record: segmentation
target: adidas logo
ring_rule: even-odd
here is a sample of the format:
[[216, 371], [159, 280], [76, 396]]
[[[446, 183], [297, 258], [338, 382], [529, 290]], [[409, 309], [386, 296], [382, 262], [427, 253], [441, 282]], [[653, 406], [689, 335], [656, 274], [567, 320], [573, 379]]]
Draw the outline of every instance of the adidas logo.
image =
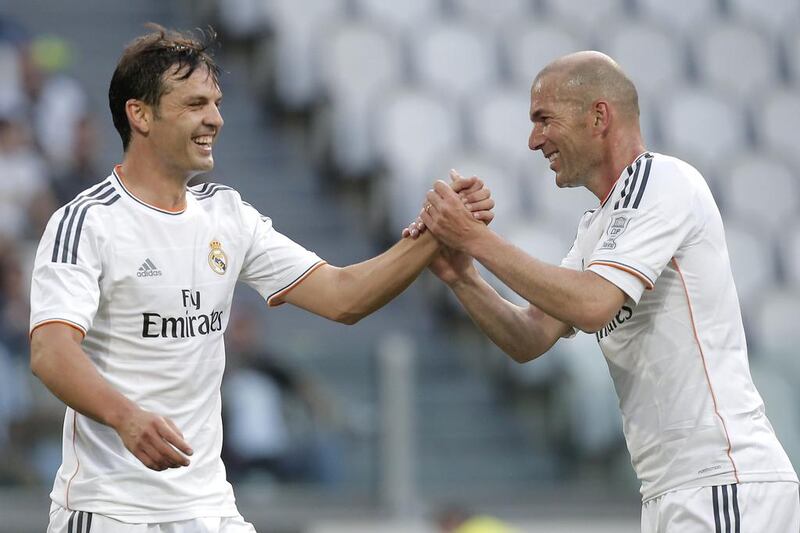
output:
[[157, 268], [151, 260], [148, 257], [139, 268], [137, 272], [137, 277], [153, 277], [162, 275], [162, 271]]

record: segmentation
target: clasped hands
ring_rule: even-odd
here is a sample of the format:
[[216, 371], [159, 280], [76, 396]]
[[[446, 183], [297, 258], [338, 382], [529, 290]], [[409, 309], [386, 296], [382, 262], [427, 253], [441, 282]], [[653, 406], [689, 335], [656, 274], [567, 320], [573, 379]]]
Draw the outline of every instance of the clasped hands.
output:
[[416, 238], [428, 228], [442, 244], [452, 249], [463, 251], [467, 241], [477, 230], [490, 223], [494, 217], [492, 210], [495, 204], [490, 191], [478, 177], [463, 178], [454, 169], [449, 172], [451, 180], [449, 184], [442, 180], [437, 180], [432, 189], [427, 192], [425, 202], [417, 218], [402, 231], [403, 238]]

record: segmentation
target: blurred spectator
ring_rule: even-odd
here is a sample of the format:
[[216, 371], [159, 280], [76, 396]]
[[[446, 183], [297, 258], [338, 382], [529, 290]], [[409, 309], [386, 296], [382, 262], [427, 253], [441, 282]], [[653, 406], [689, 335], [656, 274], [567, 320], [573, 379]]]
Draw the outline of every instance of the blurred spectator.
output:
[[262, 347], [263, 325], [252, 312], [234, 307], [226, 335], [227, 373], [222, 387], [225, 429], [223, 456], [230, 479], [236, 480], [254, 473], [267, 473], [281, 482], [308, 482], [331, 484], [341, 480], [341, 453], [334, 433], [335, 417], [330, 400], [310, 377], [291, 367], [275, 355]]
[[75, 122], [73, 136], [73, 150], [70, 161], [65, 165], [54, 170], [51, 175], [53, 192], [58, 206], [63, 205], [75, 198], [79, 193], [100, 181], [107, 172], [99, 170], [96, 163], [96, 148], [98, 144], [96, 124], [91, 116], [87, 115]]
[[47, 167], [45, 162], [35, 150], [29, 130], [26, 125], [24, 116], [14, 109], [0, 109], [0, 186], [0, 236], [19, 238], [38, 236], [40, 220], [33, 224], [29, 215], [44, 210], [48, 216], [54, 208], [47, 186]]
[[27, 292], [28, 284], [23, 271], [20, 247], [13, 241], [3, 240], [0, 236], [0, 247], [3, 251], [3, 259], [0, 263], [0, 343], [8, 350], [11, 357], [18, 360], [24, 360], [27, 366], [28, 345], [29, 307]]

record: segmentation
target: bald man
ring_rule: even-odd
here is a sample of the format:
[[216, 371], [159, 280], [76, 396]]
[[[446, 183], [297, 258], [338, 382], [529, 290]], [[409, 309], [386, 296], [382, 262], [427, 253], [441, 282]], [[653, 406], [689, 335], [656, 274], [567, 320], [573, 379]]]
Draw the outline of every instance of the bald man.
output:
[[[574, 244], [560, 266], [549, 265], [518, 249], [471, 216], [447, 184], [438, 181], [428, 195], [420, 220], [446, 247], [429, 268], [451, 288], [477, 325], [516, 362], [527, 362], [546, 352], [559, 338], [574, 336], [578, 330], [594, 334], [606, 358], [620, 402], [626, 440], [641, 487], [643, 533], [758, 532], [800, 532], [800, 510], [797, 475], [765, 415], [763, 402], [750, 377], [744, 332], [720, 214], [703, 176], [685, 161], [646, 150], [640, 130], [637, 91], [614, 60], [598, 52], [581, 52], [556, 59], [537, 75], [531, 89], [529, 148], [547, 157], [558, 187], [587, 187], [600, 203], [581, 218]], [[473, 257], [529, 303], [522, 308], [503, 299], [477, 274]]]

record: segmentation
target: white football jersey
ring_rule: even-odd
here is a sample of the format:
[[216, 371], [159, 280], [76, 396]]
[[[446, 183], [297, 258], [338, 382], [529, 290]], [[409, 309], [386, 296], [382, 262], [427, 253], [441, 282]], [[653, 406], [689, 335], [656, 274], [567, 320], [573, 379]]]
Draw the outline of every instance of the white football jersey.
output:
[[674, 489], [755, 481], [797, 481], [796, 475], [765, 414], [763, 402], [752, 382], [740, 309], [733, 280], [721, 216], [705, 180], [697, 170], [679, 159], [649, 152], [641, 155], [624, 171], [602, 204], [582, 217], [574, 244], [561, 266], [579, 270], [589, 269], [621, 288], [628, 298], [613, 320], [596, 334], [619, 396], [625, 436], [644, 501]]
[[82, 347], [105, 380], [142, 408], [171, 418], [194, 450], [190, 466], [158, 472], [148, 469], [125, 448], [115, 430], [67, 408], [63, 434], [63, 462], [57, 474], [50, 498], [61, 507], [102, 514], [124, 522], [168, 522], [204, 516], [237, 516], [233, 493], [220, 458], [222, 439], [220, 388], [225, 361], [223, 334], [226, 328], [235, 284], [239, 279], [252, 286], [272, 305], [280, 304], [282, 295], [323, 262], [315, 255], [274, 230], [270, 219], [262, 216], [230, 187], [209, 183], [187, 189], [187, 206], [182, 212], [169, 212], [145, 204], [128, 192], [116, 172], [54, 213], [41, 240], [36, 257], [31, 290], [31, 328], [58, 320], [79, 329], [85, 336]]

